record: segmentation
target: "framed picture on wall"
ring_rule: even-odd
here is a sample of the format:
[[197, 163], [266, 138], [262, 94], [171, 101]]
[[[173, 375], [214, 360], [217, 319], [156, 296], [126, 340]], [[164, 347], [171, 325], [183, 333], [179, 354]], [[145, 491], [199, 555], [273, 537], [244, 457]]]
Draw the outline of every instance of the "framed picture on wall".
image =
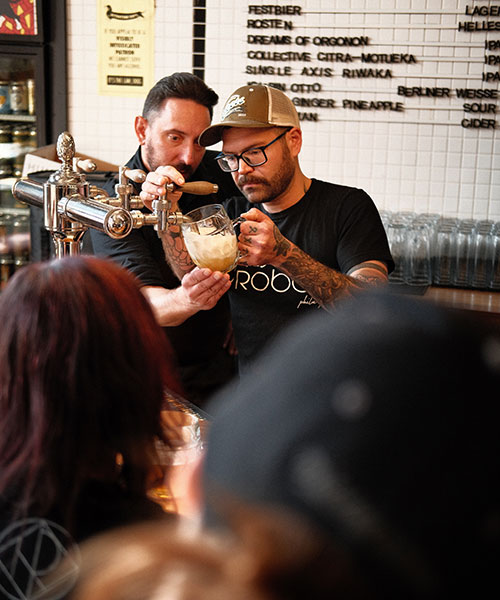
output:
[[0, 41], [5, 42], [23, 43], [38, 42], [43, 41], [42, 12], [42, 0], [0, 0]]

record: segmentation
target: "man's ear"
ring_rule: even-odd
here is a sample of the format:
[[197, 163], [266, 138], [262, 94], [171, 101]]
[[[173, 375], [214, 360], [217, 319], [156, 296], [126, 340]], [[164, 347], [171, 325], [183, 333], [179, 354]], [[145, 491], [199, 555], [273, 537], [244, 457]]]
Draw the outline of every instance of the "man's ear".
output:
[[297, 157], [300, 152], [302, 144], [302, 132], [299, 128], [295, 127], [290, 130], [288, 137], [289, 139], [289, 149], [293, 157]]
[[141, 116], [136, 116], [134, 124], [134, 127], [139, 144], [142, 145], [145, 143], [147, 126], [148, 126], [148, 120]]

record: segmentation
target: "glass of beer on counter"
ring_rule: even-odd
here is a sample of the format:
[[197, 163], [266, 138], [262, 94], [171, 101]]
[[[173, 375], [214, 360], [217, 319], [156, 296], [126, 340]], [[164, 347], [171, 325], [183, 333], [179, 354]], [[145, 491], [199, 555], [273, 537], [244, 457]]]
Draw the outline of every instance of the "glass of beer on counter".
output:
[[215, 271], [228, 272], [237, 264], [239, 256], [237, 238], [234, 228], [242, 219], [231, 220], [221, 204], [211, 204], [191, 211], [185, 215], [186, 220], [181, 225], [185, 245], [194, 263], [201, 268], [205, 267]]
[[155, 449], [155, 463], [149, 475], [148, 488], [148, 496], [163, 507], [165, 511], [189, 516], [194, 511], [190, 505], [187, 490], [191, 470], [195, 467], [196, 462], [203, 450], [208, 424], [207, 420], [178, 401], [172, 396], [168, 396], [161, 413], [162, 427], [169, 442], [168, 445], [157, 439]]

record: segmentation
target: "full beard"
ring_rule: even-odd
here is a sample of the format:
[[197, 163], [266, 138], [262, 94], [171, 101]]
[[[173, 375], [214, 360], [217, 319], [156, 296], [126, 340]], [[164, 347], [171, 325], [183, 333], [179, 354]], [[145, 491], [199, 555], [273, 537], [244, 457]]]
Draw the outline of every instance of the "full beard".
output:
[[[295, 167], [288, 152], [284, 156], [279, 169], [275, 176], [270, 180], [256, 176], [252, 173], [240, 176], [237, 182], [237, 186], [250, 203], [257, 204], [268, 203], [282, 195], [288, 188], [293, 178], [295, 171]], [[254, 183], [259, 185], [258, 189], [244, 191], [243, 185]]]

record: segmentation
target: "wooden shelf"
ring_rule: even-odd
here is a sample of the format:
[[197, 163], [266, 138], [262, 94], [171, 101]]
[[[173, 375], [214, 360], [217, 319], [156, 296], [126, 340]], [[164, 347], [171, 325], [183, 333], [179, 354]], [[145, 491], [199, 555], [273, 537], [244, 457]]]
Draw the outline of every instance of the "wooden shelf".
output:
[[35, 115], [30, 115], [20, 114], [18, 115], [10, 113], [6, 113], [4, 114], [0, 114], [0, 121], [19, 122], [24, 122], [33, 123], [37, 120]]

